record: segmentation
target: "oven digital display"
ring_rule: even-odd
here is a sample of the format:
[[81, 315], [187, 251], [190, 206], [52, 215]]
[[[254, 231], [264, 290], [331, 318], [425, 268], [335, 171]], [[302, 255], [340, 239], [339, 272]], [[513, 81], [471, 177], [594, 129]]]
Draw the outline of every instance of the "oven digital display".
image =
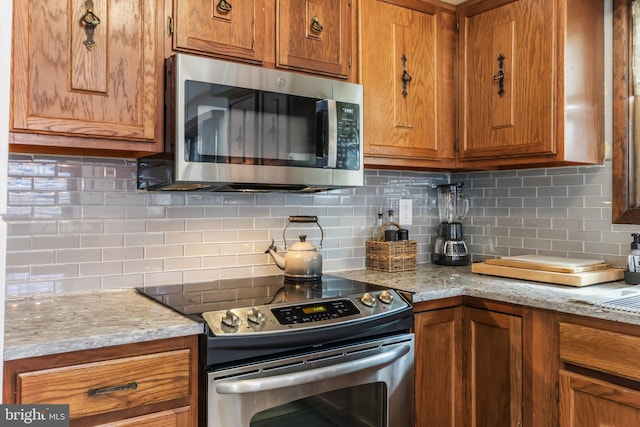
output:
[[361, 314], [360, 310], [348, 299], [340, 299], [320, 303], [313, 303], [271, 308], [271, 311], [281, 325], [285, 325], [303, 323], [307, 323], [346, 317]]
[[327, 307], [323, 305], [318, 305], [316, 306], [305, 307], [301, 309], [305, 314], [309, 314], [326, 312], [327, 311]]

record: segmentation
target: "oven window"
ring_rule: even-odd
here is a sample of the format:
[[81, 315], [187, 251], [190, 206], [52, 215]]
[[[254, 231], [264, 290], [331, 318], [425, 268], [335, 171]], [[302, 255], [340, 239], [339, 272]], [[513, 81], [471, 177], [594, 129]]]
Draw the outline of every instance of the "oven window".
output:
[[258, 413], [251, 419], [250, 427], [367, 427], [386, 427], [387, 388], [384, 382], [376, 382], [327, 392], [291, 402]]

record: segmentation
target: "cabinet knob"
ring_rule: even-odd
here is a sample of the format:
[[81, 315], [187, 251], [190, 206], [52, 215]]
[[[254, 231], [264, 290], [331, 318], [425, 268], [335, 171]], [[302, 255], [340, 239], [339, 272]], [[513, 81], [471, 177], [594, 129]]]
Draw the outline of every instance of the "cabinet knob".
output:
[[232, 10], [232, 6], [228, 1], [224, 0], [220, 0], [217, 6], [218, 11], [222, 13], [228, 13]]
[[318, 17], [316, 16], [315, 15], [312, 19], [311, 28], [314, 32], [320, 33], [323, 31], [323, 27], [320, 22]]

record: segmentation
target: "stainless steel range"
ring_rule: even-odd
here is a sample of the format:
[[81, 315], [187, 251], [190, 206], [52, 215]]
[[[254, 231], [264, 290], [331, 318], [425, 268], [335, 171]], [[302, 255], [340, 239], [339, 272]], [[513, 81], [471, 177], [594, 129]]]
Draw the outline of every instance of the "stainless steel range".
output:
[[287, 426], [326, 427], [343, 426], [392, 427], [413, 425], [413, 387], [414, 337], [410, 330], [413, 323], [412, 307], [405, 297], [396, 291], [325, 274], [320, 281], [298, 284], [285, 282], [281, 276], [246, 279], [224, 280], [206, 283], [138, 288], [140, 292], [206, 325], [200, 352], [202, 394], [201, 413], [206, 414], [200, 425], [211, 427], [233, 426], [244, 427]]

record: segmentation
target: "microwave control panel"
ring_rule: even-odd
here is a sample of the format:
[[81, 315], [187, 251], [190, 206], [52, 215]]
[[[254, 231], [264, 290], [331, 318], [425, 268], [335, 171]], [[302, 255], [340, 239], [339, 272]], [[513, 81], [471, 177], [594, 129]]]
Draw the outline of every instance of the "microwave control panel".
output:
[[360, 131], [359, 116], [360, 118], [359, 105], [355, 104], [340, 102], [336, 102], [337, 116], [337, 152], [336, 169], [357, 170], [360, 168], [360, 141], [359, 139]]

